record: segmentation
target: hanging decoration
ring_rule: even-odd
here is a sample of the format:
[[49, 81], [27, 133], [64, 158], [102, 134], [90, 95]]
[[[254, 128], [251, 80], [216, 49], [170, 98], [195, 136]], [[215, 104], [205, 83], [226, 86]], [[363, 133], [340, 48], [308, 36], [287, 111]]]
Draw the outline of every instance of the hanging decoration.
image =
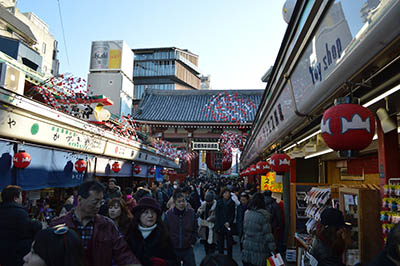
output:
[[237, 93], [231, 94], [225, 93], [219, 93], [211, 98], [201, 111], [205, 113], [205, 117], [208, 118], [209, 117], [216, 121], [226, 122], [239, 124], [241, 123], [245, 123], [248, 121], [250, 113], [256, 112], [256, 107], [254, 103], [248, 98], [243, 98], [239, 97]]
[[206, 163], [208, 168], [213, 171], [224, 171], [229, 170], [232, 164], [232, 154], [224, 154], [220, 152], [211, 151], [207, 151], [206, 154]]
[[196, 155], [194, 152], [190, 153], [185, 150], [181, 149], [178, 149], [181, 147], [174, 147], [170, 142], [163, 140], [159, 140], [152, 144], [155, 149], [157, 154], [162, 154], [171, 159], [174, 160], [178, 158], [182, 160], [189, 160], [193, 159]]
[[31, 158], [30, 154], [23, 150], [21, 150], [13, 156], [13, 161], [14, 167], [21, 169], [24, 169], [29, 166], [30, 162], [31, 162]]
[[270, 170], [270, 166], [268, 162], [264, 161], [261, 161], [256, 164], [256, 173], [262, 175], [263, 175], [267, 174]]
[[375, 121], [374, 116], [370, 110], [358, 104], [340, 103], [326, 110], [321, 121], [321, 134], [327, 146], [336, 151], [357, 151], [365, 149], [372, 141], [375, 131]]
[[135, 174], [139, 174], [141, 171], [141, 167], [138, 165], [137, 164], [134, 168], [134, 172]]
[[291, 171], [290, 170], [290, 158], [287, 154], [281, 153], [276, 153], [272, 155], [270, 161], [270, 168], [278, 174], [280, 174]]
[[156, 168], [152, 167], [148, 169], [150, 170], [148, 171], [150, 175], [154, 175], [155, 173], [155, 169]]
[[220, 136], [220, 146], [222, 151], [226, 153], [231, 153], [233, 148], [236, 148], [242, 151], [246, 141], [247, 136], [247, 132], [242, 135], [236, 132], [230, 131], [224, 131]]
[[87, 168], [87, 164], [85, 160], [81, 159], [80, 159], [76, 161], [75, 164], [75, 168], [78, 173], [83, 173]]
[[257, 173], [256, 169], [256, 165], [251, 165], [249, 168], [249, 174], [252, 175], [256, 175]]
[[167, 170], [164, 168], [160, 171], [161, 175], [163, 175], [167, 174]]
[[117, 173], [121, 170], [121, 166], [119, 162], [114, 162], [112, 165], [112, 171], [116, 173]]

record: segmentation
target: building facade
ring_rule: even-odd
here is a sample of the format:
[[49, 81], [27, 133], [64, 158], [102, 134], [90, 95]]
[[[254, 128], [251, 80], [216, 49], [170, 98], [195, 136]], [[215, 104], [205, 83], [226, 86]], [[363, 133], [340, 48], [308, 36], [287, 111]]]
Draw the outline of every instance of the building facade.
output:
[[32, 12], [21, 13], [15, 5], [15, 1], [4, 1], [0, 3], [0, 50], [46, 77], [55, 76], [59, 74], [59, 62], [57, 56], [57, 42], [54, 37], [49, 31], [49, 26]]
[[174, 47], [167, 47], [165, 48], [153, 48], [133, 49], [134, 55], [134, 69], [133, 73], [134, 87], [134, 95], [135, 99], [141, 99], [146, 89], [173, 90], [200, 90], [200, 81], [198, 65], [198, 56], [185, 49], [181, 49]]

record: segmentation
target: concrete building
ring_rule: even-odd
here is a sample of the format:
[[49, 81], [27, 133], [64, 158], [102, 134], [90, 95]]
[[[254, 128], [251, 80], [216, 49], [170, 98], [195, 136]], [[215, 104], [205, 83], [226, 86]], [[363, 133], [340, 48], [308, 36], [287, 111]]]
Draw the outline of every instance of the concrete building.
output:
[[57, 42], [54, 37], [49, 31], [49, 26], [32, 12], [21, 13], [15, 5], [16, 0], [2, 0], [0, 3], [0, 50], [10, 56], [27, 66], [47, 77], [58, 75], [59, 69], [59, 62], [57, 58]]
[[107, 108], [111, 113], [120, 116], [127, 115], [132, 113], [133, 92], [133, 82], [131, 78], [133, 71], [133, 53], [124, 41], [93, 41], [92, 44], [90, 64], [90, 72], [88, 76], [89, 93], [95, 95], [104, 95], [115, 103]]
[[211, 75], [201, 75], [200, 79], [201, 81], [201, 90], [208, 90], [212, 89], [211, 84]]
[[145, 89], [176, 90], [200, 90], [200, 81], [198, 65], [198, 56], [185, 49], [181, 49], [174, 47], [166, 47], [164, 48], [154, 48], [132, 49], [135, 55], [134, 60], [134, 65], [133, 78], [135, 86], [134, 87], [134, 96], [137, 100], [141, 99]]

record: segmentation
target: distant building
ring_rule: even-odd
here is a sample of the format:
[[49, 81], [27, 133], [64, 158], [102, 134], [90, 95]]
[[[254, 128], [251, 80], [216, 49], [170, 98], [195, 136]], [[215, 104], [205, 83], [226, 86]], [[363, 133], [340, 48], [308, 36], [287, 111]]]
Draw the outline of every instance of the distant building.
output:
[[15, 5], [16, 0], [0, 0], [0, 51], [1, 51], [17, 60], [23, 64], [40, 73], [47, 77], [59, 75], [59, 62], [57, 58], [57, 42], [49, 31], [49, 26], [34, 14], [30, 12], [26, 13], [21, 13]]
[[133, 73], [134, 87], [134, 95], [135, 99], [141, 99], [145, 89], [176, 90], [200, 90], [200, 80], [198, 66], [198, 56], [185, 49], [181, 49], [174, 47], [167, 47], [165, 48], [153, 48], [133, 49], [134, 55], [134, 69]]
[[119, 116], [131, 114], [132, 113], [133, 91], [134, 88], [131, 76], [133, 72], [133, 53], [126, 43], [120, 39], [116, 41], [92, 41], [89, 75], [88, 76], [89, 93], [95, 95], [104, 95], [113, 101], [113, 105], [106, 108], [112, 113]]
[[201, 83], [201, 90], [208, 90], [212, 89], [211, 86], [211, 75], [203, 75], [200, 77]]

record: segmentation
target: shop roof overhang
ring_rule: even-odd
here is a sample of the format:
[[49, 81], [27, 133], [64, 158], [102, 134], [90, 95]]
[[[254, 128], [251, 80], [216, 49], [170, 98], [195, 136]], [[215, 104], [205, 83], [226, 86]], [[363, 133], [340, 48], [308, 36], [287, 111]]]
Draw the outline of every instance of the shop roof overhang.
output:
[[[267, 155], [274, 150], [269, 150], [270, 146], [283, 147], [276, 144], [293, 140], [294, 135], [301, 133], [312, 121], [316, 121], [324, 109], [333, 103], [333, 98], [349, 93], [346, 89], [346, 83], [350, 81], [354, 84], [365, 81], [365, 77], [372, 77], [387, 66], [391, 67], [385, 72], [393, 72], [394, 65], [398, 64], [400, 28], [395, 25], [400, 13], [400, 3], [390, 2], [391, 6], [385, 12], [384, 20], [379, 20], [374, 27], [363, 33], [362, 40], [358, 40], [346, 56], [340, 62], [340, 67], [336, 68], [318, 87], [316, 93], [304, 101], [299, 111], [309, 117], [298, 116], [292, 109], [291, 117], [274, 129], [266, 128], [266, 124], [275, 110], [277, 103], [284, 91], [286, 83], [286, 77], [290, 77], [300, 57], [304, 52], [306, 45], [312, 38], [322, 17], [326, 13], [329, 6], [326, 1], [317, 1], [309, 11], [309, 15], [298, 38], [294, 38], [296, 34], [295, 30], [305, 9], [305, 4], [297, 1], [293, 17], [290, 22], [282, 45], [277, 58], [255, 119], [255, 125], [246, 144], [241, 161], [242, 168], [249, 165], [255, 161], [262, 155]], [[384, 84], [377, 85], [382, 90], [399, 82], [399, 75], [389, 73]], [[379, 88], [375, 88], [372, 93], [361, 95], [362, 99], [374, 97], [378, 92]], [[375, 40], [380, 40], [379, 45]], [[378, 64], [370, 64], [374, 62]]]
[[6, 138], [53, 147], [87, 153], [121, 159], [135, 161], [172, 168], [180, 168], [177, 163], [157, 153], [154, 148], [126, 138], [115, 135], [112, 132], [106, 131], [101, 128], [67, 114], [55, 110], [43, 104], [14, 93], [0, 87], [0, 117], [2, 122], [0, 124], [0, 136]]

